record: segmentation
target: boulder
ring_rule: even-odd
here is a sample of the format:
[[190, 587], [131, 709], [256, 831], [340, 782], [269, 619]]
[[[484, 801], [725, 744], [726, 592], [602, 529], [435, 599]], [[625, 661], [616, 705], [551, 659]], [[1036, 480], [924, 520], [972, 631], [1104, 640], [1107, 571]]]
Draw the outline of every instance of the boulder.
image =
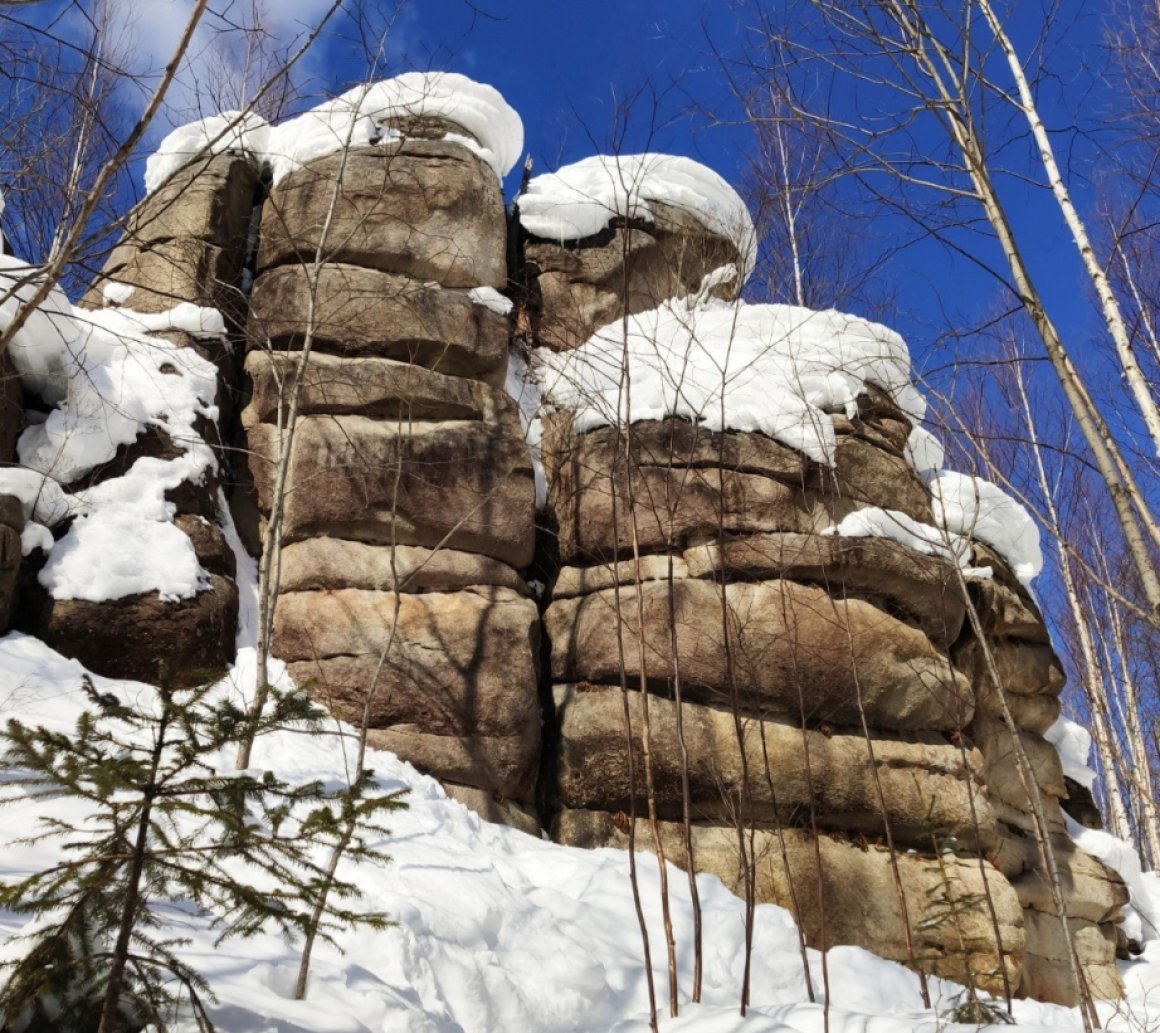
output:
[[[525, 272], [533, 296], [536, 315], [534, 325], [538, 342], [556, 351], [569, 350], [585, 342], [598, 328], [621, 318], [625, 314], [650, 310], [672, 297], [693, 293], [705, 275], [721, 266], [741, 261], [733, 243], [708, 231], [697, 219], [681, 210], [650, 200], [651, 223], [615, 219], [603, 232], [582, 240], [559, 242], [527, 237], [523, 246]], [[721, 292], [736, 291], [735, 284], [726, 284]]]
[[236, 557], [220, 527], [201, 516], [185, 513], [177, 516], [174, 521], [175, 525], [189, 537], [199, 562], [208, 573], [221, 575], [232, 580], [236, 578]]
[[220, 154], [197, 158], [173, 174], [162, 186], [145, 198], [126, 218], [126, 230], [81, 304], [92, 309], [104, 306], [103, 287], [112, 281], [137, 288], [123, 305], [144, 312], [163, 311], [184, 300], [236, 312], [242, 308], [240, 277], [247, 246], [252, 214], [259, 187], [260, 170], [252, 160], [233, 154]]
[[124, 303], [124, 307], [147, 313], [165, 312], [183, 302], [217, 308], [229, 317], [236, 318], [245, 308], [241, 285], [244, 251], [224, 248], [197, 238], [177, 238], [143, 246], [131, 241], [119, 243], [110, 253], [96, 284], [84, 297], [82, 304], [90, 308], [102, 307], [104, 300], [100, 289], [109, 281], [133, 287], [133, 291]]
[[830, 418], [836, 435], [855, 435], [882, 449], [900, 456], [904, 454], [913, 423], [885, 391], [872, 384], [865, 384], [863, 393], [856, 400], [858, 411], [852, 419], [844, 413], [831, 413]]
[[[313, 352], [307, 362], [297, 400], [298, 415], [359, 415], [391, 422], [454, 420], [510, 423], [517, 413], [515, 401], [504, 392], [475, 381], [433, 372], [420, 366], [382, 358], [348, 358]], [[261, 422], [276, 422], [280, 407], [285, 408], [294, 386], [301, 352], [253, 352], [247, 357], [245, 367], [252, 383], [252, 397], [241, 418], [247, 428]]]
[[495, 174], [481, 159], [459, 143], [443, 140], [405, 139], [328, 155], [295, 170], [273, 188], [263, 210], [258, 266], [260, 272], [277, 265], [313, 261], [320, 247], [328, 262], [348, 263], [406, 275], [448, 287], [505, 286], [507, 227], [503, 196]]
[[6, 632], [9, 626], [17, 593], [22, 555], [21, 535], [24, 525], [23, 509], [20, 500], [12, 496], [0, 495], [0, 634]]
[[[1052, 848], [1067, 912], [1070, 918], [1099, 924], [1114, 923], [1120, 920], [1123, 908], [1129, 901], [1129, 894], [1121, 877], [1097, 859], [1081, 849], [1066, 835], [1051, 836]], [[1033, 839], [1025, 837], [1011, 837], [1022, 855], [1021, 870], [1010, 879], [1023, 907], [1045, 914], [1058, 915], [1037, 844]]]
[[825, 586], [833, 593], [866, 599], [920, 627], [936, 645], [946, 648], [957, 639], [966, 613], [956, 573], [949, 560], [925, 555], [892, 540], [874, 537], [854, 538], [788, 532], [750, 535], [722, 540], [712, 540], [687, 548], [683, 554], [689, 577], [734, 580], [785, 578]]
[[[777, 904], [792, 913], [810, 946], [818, 950], [846, 944], [862, 947], [882, 957], [910, 965], [906, 928], [908, 918], [914, 951], [913, 961], [930, 973], [963, 983], [968, 970], [979, 988], [997, 994], [1003, 992], [1000, 958], [1013, 990], [1018, 988], [1024, 939], [1023, 920], [1016, 896], [1003, 876], [986, 863], [949, 853], [934, 857], [909, 851], [891, 855], [887, 849], [796, 829], [758, 830], [744, 838], [752, 844], [756, 901]], [[742, 862], [735, 827], [694, 825], [690, 830], [696, 871], [716, 874], [733, 893], [744, 894], [748, 857]], [[553, 839], [575, 846], [628, 848], [628, 817], [588, 811], [562, 811], [553, 823]], [[659, 823], [666, 859], [688, 868], [683, 825]], [[638, 850], [654, 850], [648, 822], [638, 819], [635, 840]], [[995, 908], [996, 922], [982, 903], [988, 893]], [[904, 913], [897, 884], [906, 900]]]
[[[1058, 697], [1065, 683], [1065, 677], [1061, 663], [1049, 644], [1013, 639], [1002, 639], [989, 642], [990, 652], [1004, 691], [1009, 696], [1027, 696], [1044, 695]], [[979, 687], [980, 697], [992, 694], [995, 690], [984, 651], [973, 637], [955, 652], [954, 661], [956, 666], [970, 677], [973, 683]]]
[[534, 795], [539, 745], [539, 726], [519, 734], [459, 736], [430, 732], [423, 726], [399, 724], [386, 728], [370, 729], [367, 741], [372, 748], [389, 751], [446, 784], [467, 783], [488, 793], [499, 794], [506, 802], [527, 804]]
[[248, 157], [233, 153], [204, 154], [178, 170], [158, 188], [141, 201], [126, 218], [124, 240], [143, 245], [183, 238], [199, 239], [223, 248], [245, 249], [259, 186], [261, 172], [257, 163]]
[[406, 545], [382, 546], [321, 536], [284, 545], [281, 555], [279, 590], [285, 593], [334, 590], [347, 588], [388, 592], [397, 584], [400, 591], [410, 593], [453, 592], [474, 586], [488, 585], [506, 588], [528, 597], [531, 593], [527, 583], [511, 566], [485, 556], [446, 548], [432, 549]]
[[451, 290], [412, 277], [331, 261], [318, 270], [316, 289], [311, 290], [311, 273], [299, 265], [279, 266], [260, 275], [253, 286], [248, 327], [250, 349], [298, 349], [310, 330], [315, 351], [354, 357], [379, 357], [424, 367], [449, 376], [479, 378], [502, 388], [508, 353], [508, 323], [506, 317], [471, 300], [467, 291]]
[[[298, 421], [286, 484], [283, 531], [287, 542], [323, 535], [381, 544], [393, 543], [450, 548], [480, 553], [520, 568], [531, 562], [534, 542], [534, 492], [530, 454], [515, 416], [496, 425], [472, 421], [413, 422], [400, 435], [396, 423], [359, 416], [307, 416]], [[249, 465], [263, 515], [269, 513], [274, 491], [278, 433], [275, 427], [262, 423], [249, 429]]]
[[[643, 613], [643, 645], [647, 679], [659, 685], [674, 676], [669, 628], [675, 628], [680, 675], [686, 698], [728, 703], [733, 685], [745, 710], [792, 721], [827, 722], [860, 726], [859, 698], [870, 727], [881, 729], [961, 729], [969, 722], [974, 704], [970, 685], [920, 631], [860, 600], [834, 600], [822, 589], [785, 580], [721, 585], [689, 579], [673, 584], [674, 609], [670, 615], [668, 583], [658, 582], [624, 586], [619, 593], [624, 668], [631, 683], [641, 674], [638, 609]], [[555, 600], [545, 612], [545, 628], [551, 643], [552, 677], [557, 682], [620, 683], [616, 592], [605, 590], [578, 598]], [[728, 642], [723, 631], [721, 591], [728, 609]]]
[[165, 601], [155, 592], [102, 602], [52, 599], [43, 589], [26, 593], [19, 616], [19, 626], [67, 657], [77, 658], [87, 669], [107, 677], [156, 683], [168, 681], [176, 687], [187, 687], [220, 677], [234, 658], [239, 595], [233, 582], [218, 574], [209, 574], [210, 587], [188, 599]]
[[[1062, 711], [1061, 699], [1055, 695], [1022, 696], [1008, 693], [1006, 701], [1008, 708], [1017, 727], [1041, 735], [1045, 733], [1058, 718]], [[995, 718], [1003, 718], [1003, 708], [998, 695], [994, 692], [989, 679], [980, 684], [976, 681], [976, 712]]]
[[1030, 814], [1033, 806], [1024, 782], [1027, 776], [1043, 797], [1053, 800], [1052, 809], [1067, 796], [1060, 759], [1055, 747], [1035, 733], [1019, 730], [1017, 734], [1031, 770], [1025, 774], [1018, 763], [1014, 737], [1002, 721], [978, 712], [967, 731], [971, 740], [984, 757], [984, 775], [990, 797]]
[[1005, 583], [997, 578], [971, 581], [969, 585], [970, 594], [978, 612], [983, 629], [986, 634], [995, 638], [1014, 638], [1038, 645], [1049, 645], [1050, 637], [1038, 607], [1022, 585]]
[[523, 800], [530, 800], [538, 762], [540, 715], [537, 688], [539, 625], [536, 604], [509, 589], [481, 587], [468, 591], [411, 595], [353, 589], [285, 593], [278, 598], [272, 651], [287, 663], [291, 675], [342, 718], [360, 724], [370, 686], [375, 688], [367, 713], [375, 744], [386, 747], [435, 776]]
[[[813, 731], [771, 720], [742, 719], [740, 730], [731, 712], [684, 702], [680, 707], [693, 818], [732, 822], [739, 814], [747, 821], [801, 826], [814, 816], [822, 828], [881, 837], [889, 829], [896, 842], [931, 850], [935, 836], [955, 836], [964, 849], [989, 849], [998, 844], [997, 830], [978, 773], [982, 760], [978, 753], [932, 737], [925, 741], [868, 740], [861, 734]], [[624, 709], [627, 702], [636, 764], [638, 813], [644, 813], [644, 696], [612, 689], [558, 689], [559, 743], [553, 790], [562, 807], [628, 811], [633, 797], [627, 753]], [[648, 697], [650, 754], [657, 811], [665, 819], [679, 819], [682, 813], [681, 731], [677, 724], [677, 704], [667, 699]]]

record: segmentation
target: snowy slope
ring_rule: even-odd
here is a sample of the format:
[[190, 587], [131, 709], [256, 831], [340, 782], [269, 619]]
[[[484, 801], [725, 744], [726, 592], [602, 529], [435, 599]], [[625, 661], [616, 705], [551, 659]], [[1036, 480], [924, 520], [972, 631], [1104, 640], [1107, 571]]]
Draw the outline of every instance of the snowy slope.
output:
[[[182, 955], [207, 976], [219, 999], [213, 1015], [222, 1033], [447, 1033], [518, 1030], [522, 1033], [641, 1031], [647, 1028], [647, 1000], [625, 854], [615, 850], [587, 851], [553, 845], [504, 827], [488, 825], [445, 796], [438, 785], [388, 753], [374, 753], [371, 761], [384, 788], [411, 787], [410, 809], [391, 818], [391, 834], [383, 846], [393, 859], [388, 865], [345, 872], [367, 891], [367, 906], [386, 909], [400, 924], [386, 932], [356, 932], [344, 938], [345, 957], [330, 947], [319, 948], [307, 1002], [290, 1000], [296, 965], [295, 949], [273, 934], [217, 946], [205, 920], [192, 920], [180, 931], [194, 940]], [[705, 920], [705, 1001], [662, 1029], [706, 1033], [822, 1030], [822, 1006], [807, 1003], [794, 928], [787, 913], [773, 905], [758, 908], [754, 957], [752, 1015], [742, 1022], [734, 1011], [741, 978], [742, 904], [710, 876], [698, 880]], [[947, 1027], [920, 1006], [917, 980], [907, 969], [844, 946], [827, 955], [833, 1002], [829, 1027], [834, 1031], [934, 1030]], [[68, 728], [81, 704], [81, 667], [27, 636], [12, 634], [0, 640], [0, 695], [7, 711], [27, 721]], [[294, 780], [344, 777], [339, 738], [281, 735], [262, 740], [254, 761]], [[0, 870], [11, 875], [53, 862], [52, 851], [12, 844], [44, 811], [17, 805], [0, 812]], [[1133, 998], [1108, 1028], [1131, 1029], [1160, 988], [1160, 943], [1151, 943], [1145, 961], [1123, 966]], [[683, 993], [687, 996], [692, 979], [691, 916], [684, 876], [670, 872]], [[664, 985], [657, 870], [651, 856], [640, 857], [641, 889], [649, 919], [658, 988]], [[1025, 1023], [1079, 1029], [1078, 1014], [1058, 1007], [1018, 1001], [1015, 1014]], [[141, 687], [92, 676], [97, 689], [131, 698]], [[0, 913], [0, 935], [19, 931], [22, 918]], [[935, 981], [934, 992], [944, 1008], [956, 991], [952, 985]], [[815, 986], [822, 986], [821, 956], [810, 951]]]

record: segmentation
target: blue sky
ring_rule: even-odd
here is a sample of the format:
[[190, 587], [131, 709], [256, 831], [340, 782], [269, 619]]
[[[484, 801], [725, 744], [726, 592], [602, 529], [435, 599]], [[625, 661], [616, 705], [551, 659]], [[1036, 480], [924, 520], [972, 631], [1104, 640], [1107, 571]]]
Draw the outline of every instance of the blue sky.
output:
[[[482, 0], [476, 12], [465, 0], [424, 0], [412, 4], [397, 23], [398, 55], [406, 64], [459, 71], [496, 86], [520, 113], [525, 123], [525, 145], [540, 172], [620, 143], [621, 150], [655, 149], [692, 156], [736, 183], [753, 147], [752, 131], [738, 124], [740, 111], [713, 49], [732, 60], [754, 41], [757, 4], [743, 0], [596, 0], [584, 3], [541, 0]], [[899, 326], [921, 356], [949, 317], [965, 327], [983, 319], [1003, 301], [992, 279], [959, 256], [929, 242], [895, 254], [883, 278], [900, 292]], [[1075, 174], [1074, 181], [1082, 201], [1100, 157], [1083, 139], [1064, 130], [1078, 119], [1091, 124], [1108, 104], [1084, 62], [1095, 58], [1103, 26], [1089, 4], [1069, 4], [1070, 21], [1057, 21], [1059, 41], [1051, 60], [1061, 76], [1040, 94], [1044, 115]], [[1086, 332], [1088, 318], [1081, 276], [1066, 229], [1044, 196], [1010, 179], [1004, 188], [1013, 216], [1033, 243], [1028, 254], [1049, 292], [1049, 302], [1060, 324], [1073, 333]], [[1044, 22], [1043, 3], [1019, 3], [1010, 27], [1018, 43], [1030, 49]], [[872, 231], [880, 243], [913, 235], [913, 227], [884, 212]], [[1015, 168], [1025, 167], [1026, 153], [1012, 153]], [[851, 95], [839, 100], [849, 110], [858, 99]], [[625, 124], [622, 108], [630, 100], [633, 108]], [[518, 170], [508, 181], [510, 195]]]
[[[587, 0], [409, 0], [394, 22], [385, 73], [411, 68], [456, 70], [497, 87], [524, 118], [526, 147], [541, 172], [601, 150], [660, 150], [695, 157], [736, 184], [755, 146], [714, 49], [729, 62], [755, 42], [758, 11], [785, 13], [797, 0]], [[908, 339], [920, 367], [941, 367], [951, 356], [932, 349], [948, 325], [970, 328], [1009, 303], [992, 279], [967, 260], [928, 240], [892, 253], [879, 273], [880, 284], [897, 292], [899, 302], [891, 321]], [[1090, 64], [1101, 61], [1103, 4], [1068, 2], [1068, 19], [1054, 18], [1053, 77], [1040, 95], [1043, 114], [1070, 166], [1081, 207], [1091, 200], [1090, 181], [1107, 159], [1088, 137], [1068, 130], [1076, 122], [1089, 129], [1104, 117], [1112, 99]], [[1030, 244], [1027, 255], [1043, 283], [1053, 315], [1071, 338], [1086, 341], [1093, 331], [1083, 278], [1066, 230], [1047, 196], [1009, 177], [1003, 187], [1012, 212]], [[111, 0], [129, 31], [118, 38], [142, 72], [142, 96], [168, 53], [192, 0]], [[305, 91], [315, 96], [339, 91], [366, 77], [366, 60], [351, 40], [350, 25], [336, 23], [301, 68]], [[850, 248], [885, 252], [915, 231], [905, 220], [882, 209], [850, 236]], [[266, 0], [272, 28], [286, 41], [328, 5], [328, 0]], [[1019, 45], [1029, 50], [1050, 14], [1045, 0], [1020, 0], [1009, 23]], [[839, 109], [873, 115], [873, 102], [847, 85], [838, 89]], [[63, 0], [29, 7], [28, 17], [45, 18], [73, 6]], [[1007, 152], [1016, 173], [1027, 169], [1026, 142]], [[394, 4], [372, 0], [367, 9], [384, 18]], [[993, 248], [971, 237], [969, 246], [994, 259]], [[518, 180], [518, 169], [507, 182], [509, 196]], [[230, 0], [217, 0], [212, 8], [230, 7]], [[155, 130], [158, 138], [177, 113]]]

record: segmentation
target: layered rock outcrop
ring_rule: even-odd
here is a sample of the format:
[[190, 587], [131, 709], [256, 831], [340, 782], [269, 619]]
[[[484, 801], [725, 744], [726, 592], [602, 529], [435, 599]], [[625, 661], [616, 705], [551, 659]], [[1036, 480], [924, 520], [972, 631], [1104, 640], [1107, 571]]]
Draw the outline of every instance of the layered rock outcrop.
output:
[[[273, 646], [294, 677], [341, 716], [359, 724], [366, 710], [371, 740], [439, 777], [479, 810], [529, 827], [540, 749], [538, 609], [519, 571], [533, 561], [534, 495], [531, 460], [515, 404], [502, 390], [507, 367], [509, 323], [497, 289], [506, 286], [506, 213], [495, 173], [462, 143], [416, 136], [423, 124], [412, 124], [408, 138], [309, 161], [274, 186], [263, 210], [257, 272], [251, 300], [246, 367], [252, 394], [242, 417], [261, 526], [278, 510], [283, 544]], [[277, 474], [286, 439], [282, 426], [292, 405], [297, 420], [283, 480]]]
[[[1047, 1000], [1075, 1001], [1056, 909], [999, 699], [966, 616], [961, 577], [950, 551], [898, 537], [840, 537], [834, 529], [852, 514], [867, 509], [902, 529], [936, 523], [930, 490], [905, 452], [914, 420], [875, 384], [864, 384], [854, 403], [811, 414], [808, 437], [832, 448], [828, 463], [761, 433], [707, 428], [707, 419], [654, 417], [656, 388], [648, 355], [623, 379], [645, 395], [643, 418], [625, 402], [593, 399], [602, 382], [582, 365], [553, 362], [585, 388], [556, 392], [567, 402], [544, 421], [547, 521], [557, 531], [558, 565], [545, 614], [556, 722], [550, 734], [556, 759], [543, 788], [553, 837], [576, 846], [626, 845], [634, 821], [636, 846], [713, 873], [740, 892], [752, 864], [757, 897], [791, 909], [816, 948], [848, 943], [997, 993], [1005, 989]], [[999, 556], [975, 542], [977, 566], [992, 565], [994, 578], [971, 581], [972, 602], [977, 606], [1047, 814], [1061, 869], [1068, 917], [1090, 988], [1098, 996], [1118, 997], [1112, 926], [1126, 897], [1117, 877], [1063, 837], [1060, 801], [1066, 794], [1055, 749], [1041, 738], [1058, 713], [1062, 676], [1035, 604]], [[533, 240], [526, 255], [565, 254], [577, 278], [574, 286], [549, 267], [540, 293], [540, 343], [556, 352], [591, 330], [582, 320], [598, 310], [615, 338], [616, 321], [644, 303], [631, 289], [633, 250], [604, 251], [594, 239], [556, 246]], [[695, 241], [669, 287], [686, 292], [712, 270], [686, 261], [690, 254], [721, 255]], [[671, 367], [673, 406], [691, 406], [698, 373]], [[575, 270], [600, 258], [600, 291]], [[639, 346], [638, 325], [624, 326], [626, 358]], [[650, 807], [659, 821], [659, 843], [645, 817]], [[593, 362], [614, 360], [615, 340]], [[739, 846], [738, 827], [757, 829]], [[623, 227], [609, 226], [611, 249]]]
[[[170, 471], [159, 475], [166, 487], [156, 506], [182, 534], [205, 576], [195, 592], [175, 599], [164, 591], [78, 594], [76, 586], [61, 596], [37, 576], [45, 555], [35, 549], [24, 566], [17, 625], [100, 674], [189, 685], [220, 674], [234, 658], [238, 604], [233, 555], [221, 531], [220, 420], [228, 417], [238, 384], [231, 336], [245, 307], [242, 279], [249, 227], [259, 181], [258, 165], [242, 156], [220, 155], [192, 161], [127, 216], [127, 228], [81, 305], [90, 309], [128, 309], [124, 321], [93, 319], [96, 328], [132, 334], [142, 353], [135, 363], [156, 363], [159, 376], [208, 381], [201, 411], [190, 426], [173, 431], [160, 411], [139, 437], [119, 446], [111, 457], [63, 481], [76, 500], [74, 519], [86, 520], [92, 505], [84, 500], [93, 493], [121, 500], [127, 494], [113, 483], [135, 480], [142, 486], [126, 492], [146, 492], [161, 463]], [[75, 362], [98, 347], [81, 334], [68, 347]], [[113, 407], [139, 402], [127, 396], [124, 402], [106, 398]], [[60, 444], [62, 457], [73, 446], [66, 437]], [[55, 463], [52, 474], [67, 468], [68, 460]], [[160, 344], [154, 355], [148, 350], [151, 339]]]
[[[916, 417], [900, 338], [882, 339], [882, 353], [847, 351], [868, 326], [857, 319], [808, 339], [833, 365], [791, 383], [744, 385], [722, 371], [719, 391], [747, 391], [753, 409], [737, 422], [686, 397], [706, 386], [669, 367], [638, 410], [592, 381], [543, 413], [542, 457], [548, 497], [537, 524], [533, 459], [508, 372], [513, 336], [540, 367], [607, 331], [627, 334], [628, 321], [678, 297], [665, 316], [678, 324], [736, 294], [753, 259], [752, 240], [730, 229], [734, 201], [710, 173], [682, 159], [676, 171], [641, 155], [631, 159], [636, 195], [619, 179], [569, 237], [551, 192], [532, 188], [519, 203], [536, 214], [512, 225], [480, 130], [430, 113], [375, 122], [369, 137], [272, 157], [276, 180], [245, 147], [189, 161], [138, 207], [84, 305], [164, 314], [182, 301], [222, 311], [229, 337], [154, 325], [148, 332], [215, 364], [217, 397], [191, 435], [220, 461], [197, 464], [165, 490], [166, 513], [205, 575], [194, 593], [134, 593], [105, 599], [55, 597], [38, 579], [42, 551], [21, 562], [21, 535], [32, 509], [0, 494], [0, 628], [4, 627], [22, 576], [16, 623], [104, 675], [197, 680], [232, 658], [238, 606], [234, 554], [220, 528], [220, 486], [228, 486], [242, 539], [276, 569], [272, 653], [341, 718], [369, 724], [369, 739], [441, 779], [451, 794], [484, 815], [572, 845], [650, 848], [742, 891], [751, 872], [758, 900], [790, 908], [814, 948], [856, 943], [892, 959], [986, 988], [1073, 1004], [1076, 991], [1033, 812], [1041, 808], [1061, 880], [1068, 925], [1091, 991], [1117, 997], [1113, 926], [1127, 897], [1120, 879], [1066, 837], [1067, 784], [1045, 732], [1059, 715], [1063, 673], [1035, 602], [998, 551], [939, 531], [940, 509], [909, 448]], [[181, 461], [190, 447], [149, 421], [145, 432], [67, 486], [70, 497], [128, 474], [139, 461]], [[11, 461], [20, 407], [0, 400], [0, 464]], [[562, 184], [607, 186], [616, 162], [602, 159]], [[790, 416], [766, 426], [760, 403], [775, 390]], [[664, 199], [665, 175], [680, 175], [682, 203]], [[226, 460], [214, 416], [244, 458]], [[817, 315], [796, 309], [772, 331]]]

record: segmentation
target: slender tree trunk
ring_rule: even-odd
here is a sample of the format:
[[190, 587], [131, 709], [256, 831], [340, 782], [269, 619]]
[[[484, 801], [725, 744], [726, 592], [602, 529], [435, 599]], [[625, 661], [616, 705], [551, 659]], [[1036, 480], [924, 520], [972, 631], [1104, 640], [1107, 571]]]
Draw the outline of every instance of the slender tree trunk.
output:
[[[1157, 811], [1157, 787], [1140, 718], [1143, 712], [1135, 678], [1128, 662], [1130, 645], [1116, 601], [1108, 597], [1105, 604], [1108, 621], [1104, 636], [1110, 635], [1119, 672], [1124, 704], [1120, 709], [1129, 749], [1130, 771], [1129, 785], [1136, 800], [1140, 829], [1140, 846], [1146, 846], [1153, 869], [1160, 865], [1160, 818]], [[1111, 575], [1102, 543], [1093, 542], [1105, 582]], [[1109, 672], [1113, 666], [1109, 657]]]
[[1098, 1024], [1098, 1019], [1086, 980], [1083, 975], [1069, 924], [1067, 908], [1048, 822], [1033, 767], [1020, 738], [1019, 727], [1012, 714], [1004, 684], [961, 568], [956, 568], [969, 622], [984, 659], [985, 669], [999, 703], [1004, 725], [1010, 734], [1016, 769], [1021, 785], [1031, 804], [1033, 820], [1032, 828], [1053, 903], [1059, 918], [1062, 938], [1066, 945], [1068, 966], [1077, 992], [1085, 1033], [1091, 1033]]
[[643, 962], [649, 1006], [649, 1028], [654, 1033], [659, 1030], [655, 986], [651, 960], [651, 945], [640, 892], [636, 855], [637, 777], [631, 711], [628, 699], [629, 691], [625, 664], [624, 623], [618, 562], [615, 547], [620, 538], [617, 467], [622, 451], [617, 448], [609, 474], [612, 534], [614, 544], [613, 575], [614, 618], [617, 630], [616, 639], [620, 692], [622, 701], [629, 788], [629, 810], [627, 831], [629, 875], [634, 907], [641, 935]]
[[1112, 285], [1092, 246], [1084, 224], [1075, 208], [1055, 158], [1052, 143], [1040, 116], [1021, 62], [1009, 37], [995, 13], [990, 0], [977, 0], [991, 30], [1005, 57], [1019, 94], [1019, 109], [1028, 123], [1052, 192], [1070, 230], [1077, 250], [1094, 287], [1105, 323], [1114, 343], [1123, 372], [1152, 440], [1154, 450], [1160, 455], [1160, 409], [1133, 353], [1130, 341]]
[[1060, 573], [1079, 642], [1083, 669], [1082, 687], [1087, 698], [1094, 727], [1098, 755], [1106, 787], [1111, 829], [1119, 838], [1130, 839], [1130, 828], [1124, 808], [1115, 761], [1116, 752], [1108, 722], [1106, 700], [1102, 698], [1104, 683], [1088, 622], [1089, 616], [1080, 599], [1078, 589], [1064, 545], [1063, 530], [1044, 462], [1041, 445], [1021, 367], [1016, 363], [1014, 367], [1014, 377], [1039, 484], [1048, 518], [1048, 528], [1057, 551]]
[[1130, 554], [1141, 579], [1152, 620], [1160, 626], [1160, 580], [1152, 560], [1145, 534], [1154, 544], [1160, 543], [1160, 532], [1116, 442], [1098, 412], [1042, 302], [1042, 298], [1025, 263], [1008, 218], [993, 185], [982, 146], [968, 113], [962, 108], [959, 94], [947, 85], [929, 52], [935, 51], [944, 69], [955, 69], [955, 63], [909, 3], [903, 7], [898, 0], [883, 0], [885, 9], [907, 39], [914, 62], [931, 83], [938, 97], [928, 102], [941, 116], [947, 132], [963, 157], [966, 169], [1011, 271], [1017, 292], [1045, 347], [1049, 359], [1093, 457], [1094, 463], [1110, 494]]
[[119, 1033], [124, 1024], [120, 1011], [120, 999], [134, 931], [138, 918], [141, 879], [147, 852], [153, 803], [157, 792], [157, 776], [167, 743], [165, 738], [169, 719], [164, 711], [157, 726], [156, 738], [152, 752], [149, 778], [142, 792], [143, 799], [141, 811], [137, 824], [135, 840], [129, 864], [118, 932], [112, 955], [106, 990], [97, 1033]]

